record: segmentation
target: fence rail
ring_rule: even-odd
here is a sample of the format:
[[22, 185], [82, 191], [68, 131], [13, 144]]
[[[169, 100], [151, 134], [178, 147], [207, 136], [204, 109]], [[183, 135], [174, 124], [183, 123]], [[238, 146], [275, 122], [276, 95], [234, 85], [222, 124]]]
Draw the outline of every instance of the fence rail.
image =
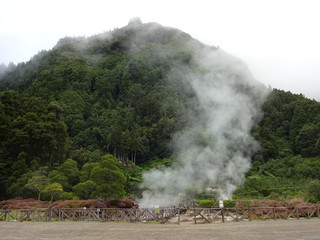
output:
[[80, 208], [76, 209], [72, 208], [54, 209], [26, 209], [12, 210], [0, 209], [0, 221], [30, 221], [39, 222], [62, 221], [95, 221], [108, 222], [112, 221], [127, 222], [149, 222], [168, 223], [166, 222], [177, 223], [191, 221], [195, 223], [211, 223], [233, 221], [270, 220], [283, 219], [320, 218], [320, 206], [296, 207], [260, 207], [238, 208], [193, 208], [189, 206], [189, 208], [182, 207], [174, 208], [159, 208], [156, 212], [154, 208], [134, 209], [123, 209], [103, 208], [92, 209]]

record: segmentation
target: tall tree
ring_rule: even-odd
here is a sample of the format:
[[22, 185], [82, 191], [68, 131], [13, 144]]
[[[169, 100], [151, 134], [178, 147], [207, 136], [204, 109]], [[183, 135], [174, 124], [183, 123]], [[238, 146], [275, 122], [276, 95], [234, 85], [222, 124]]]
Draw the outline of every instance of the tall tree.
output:
[[92, 181], [96, 183], [97, 187], [95, 191], [93, 192], [93, 196], [102, 198], [107, 199], [114, 199], [114, 198], [118, 199], [124, 197], [125, 193], [125, 188], [126, 178], [118, 166], [117, 160], [110, 155], [105, 155], [99, 165], [93, 168], [91, 172], [91, 176], [90, 177]]
[[38, 199], [39, 201], [41, 198], [41, 194], [44, 193], [45, 188], [46, 188], [49, 183], [49, 179], [46, 176], [42, 175], [38, 176], [36, 175], [32, 177], [25, 186], [27, 188], [36, 193], [37, 193]]

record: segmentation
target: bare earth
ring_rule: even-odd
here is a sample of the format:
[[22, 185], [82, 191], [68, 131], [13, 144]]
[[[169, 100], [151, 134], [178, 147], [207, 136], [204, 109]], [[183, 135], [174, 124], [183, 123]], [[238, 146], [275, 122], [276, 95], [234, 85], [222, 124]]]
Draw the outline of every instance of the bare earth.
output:
[[190, 223], [172, 224], [130, 223], [83, 222], [0, 222], [0, 240], [46, 240], [51, 239], [64, 240], [77, 240], [81, 239], [86, 240], [122, 240], [126, 239], [135, 240], [171, 239], [178, 240], [192, 239], [197, 240], [201, 239], [212, 240], [220, 239], [227, 240], [316, 240], [320, 240], [320, 219], [305, 219], [301, 220], [277, 220], [245, 222], [215, 223], [217, 224], [199, 224], [195, 225]]

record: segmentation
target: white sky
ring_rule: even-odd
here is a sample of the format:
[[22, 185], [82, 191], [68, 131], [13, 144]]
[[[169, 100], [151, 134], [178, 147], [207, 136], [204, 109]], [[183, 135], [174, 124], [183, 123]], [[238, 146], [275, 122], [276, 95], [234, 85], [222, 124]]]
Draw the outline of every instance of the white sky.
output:
[[0, 0], [0, 63], [18, 62], [27, 61], [41, 49], [50, 50], [60, 38], [67, 36], [88, 36], [126, 26], [130, 18], [138, 16], [144, 22], [157, 22], [163, 25], [177, 28], [188, 33], [193, 37], [207, 44], [216, 46], [242, 59], [253, 73], [257, 80], [273, 87], [296, 93], [301, 93], [310, 98], [320, 99], [320, 0], [189, 0], [161, 0], [155, 1], [147, 0], [6, 0]]

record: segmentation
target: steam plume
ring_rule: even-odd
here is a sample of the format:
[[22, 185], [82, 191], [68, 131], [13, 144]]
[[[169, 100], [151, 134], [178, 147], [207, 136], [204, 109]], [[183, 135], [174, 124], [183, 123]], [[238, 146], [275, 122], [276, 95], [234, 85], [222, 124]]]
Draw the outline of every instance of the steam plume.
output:
[[187, 116], [188, 120], [187, 127], [176, 135], [173, 141], [177, 161], [170, 167], [163, 170], [156, 169], [143, 173], [144, 182], [141, 186], [145, 189], [139, 202], [141, 207], [152, 207], [156, 204], [162, 206], [176, 205], [189, 193], [199, 193], [209, 187], [216, 188], [220, 199], [230, 199], [235, 189], [244, 182], [245, 174], [249, 169], [252, 155], [258, 149], [259, 145], [250, 134], [253, 125], [261, 116], [260, 108], [267, 94], [266, 88], [254, 80], [244, 64], [240, 61], [218, 49], [204, 48], [193, 50], [193, 68], [182, 65], [177, 66], [183, 77], [184, 84], [190, 84], [197, 98], [197, 107]]

